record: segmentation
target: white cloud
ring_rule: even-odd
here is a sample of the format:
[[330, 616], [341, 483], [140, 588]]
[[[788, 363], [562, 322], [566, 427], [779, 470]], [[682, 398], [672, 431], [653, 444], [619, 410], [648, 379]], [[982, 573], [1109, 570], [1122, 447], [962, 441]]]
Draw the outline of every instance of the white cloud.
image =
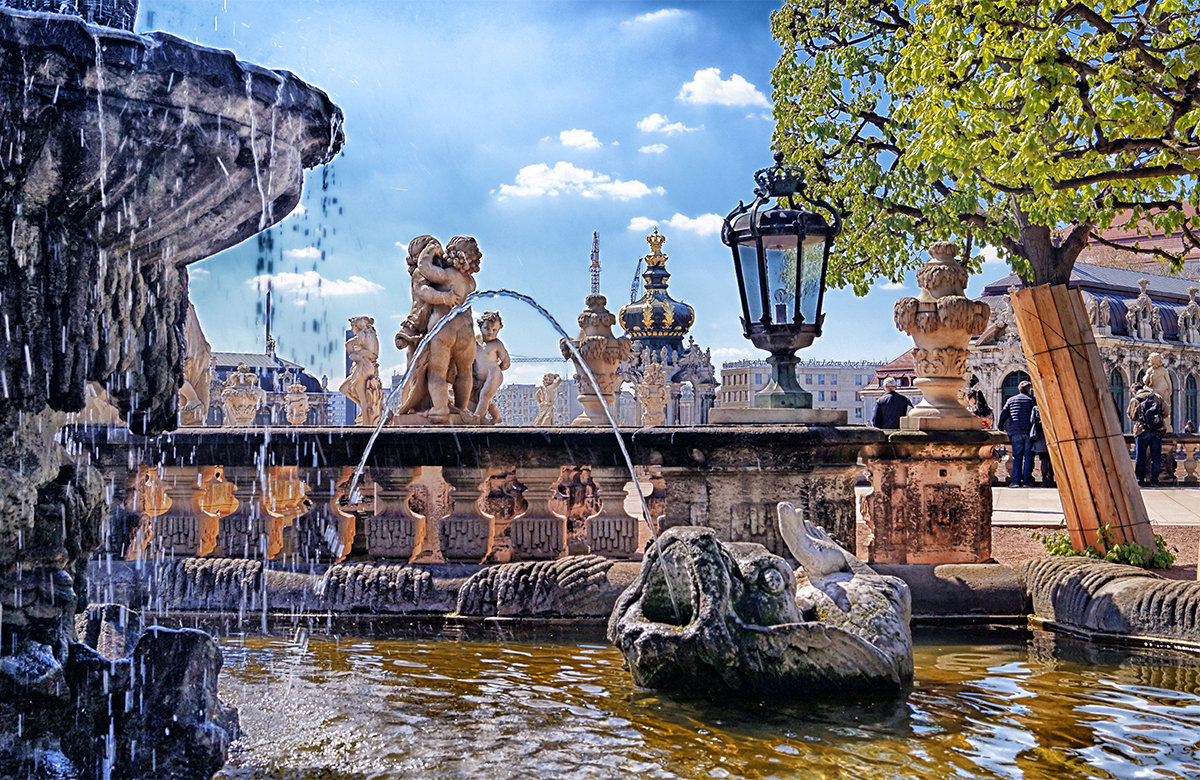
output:
[[640, 147], [638, 152], [646, 154], [661, 154], [668, 150], [669, 147], [665, 144], [657, 143]]
[[890, 281], [885, 283], [875, 285], [875, 289], [886, 291], [894, 291], [906, 289], [906, 285], [902, 282], [896, 282]]
[[667, 134], [676, 134], [684, 132], [691, 132], [701, 129], [688, 127], [679, 122], [672, 123], [663, 115], [658, 113], [654, 113], [637, 122], [637, 128], [641, 131], [647, 133], [657, 132]]
[[597, 138], [591, 131], [579, 129], [572, 129], [560, 132], [559, 139], [563, 146], [581, 149], [594, 149], [603, 146]]
[[687, 103], [704, 104], [717, 104], [731, 106], [755, 106], [770, 107], [769, 101], [756, 87], [738, 74], [734, 74], [727, 80], [721, 80], [719, 69], [715, 67], [697, 71], [692, 81], [684, 84], [677, 99]]
[[189, 279], [194, 279], [211, 275], [210, 271], [204, 268], [188, 267], [187, 271]]
[[639, 231], [652, 230], [656, 225], [680, 231], [691, 232], [701, 236], [707, 236], [720, 233], [723, 223], [723, 217], [714, 213], [704, 214], [694, 218], [686, 216], [680, 213], [676, 213], [668, 220], [656, 221], [646, 217], [636, 217], [631, 220], [628, 226], [628, 230]]
[[753, 349], [746, 347], [719, 347], [711, 349], [711, 356], [714, 361], [727, 362], [749, 359], [757, 359], [761, 358], [761, 353]]
[[498, 191], [499, 198], [518, 197], [557, 196], [563, 194], [578, 194], [588, 198], [606, 197], [621, 200], [628, 200], [654, 194], [665, 194], [665, 189], [661, 187], [651, 187], [640, 181], [615, 179], [610, 176], [579, 168], [567, 162], [559, 161], [552, 167], [544, 163], [525, 166], [517, 172], [514, 184], [501, 184]]
[[296, 206], [293, 209], [285, 218], [293, 216], [301, 216], [307, 213], [307, 209], [301, 202], [297, 202]]
[[621, 24], [628, 26], [642, 24], [650, 24], [680, 18], [684, 16], [684, 12], [679, 9], [663, 9], [656, 11], [642, 14]]
[[283, 252], [283, 256], [297, 259], [316, 259], [321, 257], [321, 250], [314, 246], [309, 246], [298, 249], [288, 249]]
[[641, 232], [650, 231], [656, 228], [659, 223], [646, 217], [633, 217], [630, 222], [627, 229], [634, 231]]
[[356, 275], [352, 275], [346, 280], [332, 280], [324, 277], [316, 271], [311, 270], [302, 273], [286, 272], [258, 275], [249, 280], [247, 284], [260, 292], [266, 291], [268, 283], [275, 292], [294, 294], [297, 298], [308, 297], [340, 297], [364, 294], [374, 294], [384, 290], [383, 286]]

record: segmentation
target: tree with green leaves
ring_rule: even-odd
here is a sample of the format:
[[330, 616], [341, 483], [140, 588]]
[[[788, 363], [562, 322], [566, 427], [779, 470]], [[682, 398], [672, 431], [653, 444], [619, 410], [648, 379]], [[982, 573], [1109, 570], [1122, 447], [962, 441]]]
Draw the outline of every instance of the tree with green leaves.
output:
[[864, 293], [876, 277], [897, 279], [919, 262], [918, 251], [935, 239], [997, 246], [1028, 284], [1065, 283], [1080, 252], [1110, 224], [1183, 234], [1182, 251], [1140, 248], [1177, 268], [1189, 250], [1200, 245], [1200, 0], [1098, 0], [1089, 4], [1046, 0], [790, 0], [773, 16], [773, 32], [784, 51], [773, 75], [777, 150], [806, 175], [810, 193], [830, 201], [846, 215], [845, 227], [829, 269], [828, 282]]

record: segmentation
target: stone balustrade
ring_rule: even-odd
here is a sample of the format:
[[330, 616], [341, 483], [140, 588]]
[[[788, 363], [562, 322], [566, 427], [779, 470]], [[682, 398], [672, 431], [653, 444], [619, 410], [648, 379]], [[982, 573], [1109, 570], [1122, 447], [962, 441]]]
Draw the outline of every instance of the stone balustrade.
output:
[[[384, 429], [372, 450], [354, 496], [347, 493], [372, 431], [363, 428], [185, 429], [155, 438], [142, 438], [115, 427], [80, 426], [65, 432], [107, 473], [113, 496], [105, 552], [116, 557], [174, 556], [229, 557], [309, 564], [351, 559], [421, 563], [539, 560], [589, 553], [616, 559], [638, 560], [652, 534], [613, 432], [596, 428], [455, 427]], [[775, 505], [780, 501], [794, 501], [849, 549], [855, 549], [854, 483], [863, 469], [857, 462], [862, 447], [884, 441], [883, 432], [863, 427], [711, 426], [621, 430], [650, 513], [658, 527], [709, 525], [728, 541], [758, 541], [777, 554], [788, 554], [775, 526]]]
[[[1168, 486], [1188, 486], [1200, 484], [1200, 435], [1168, 434], [1163, 437], [1162, 452], [1162, 468], [1159, 482]], [[1011, 454], [1007, 445], [995, 447], [994, 453], [998, 461], [994, 482], [999, 485], [1007, 485], [1011, 472]], [[1040, 484], [1042, 480], [1040, 458], [1034, 457], [1033, 481]], [[1135, 456], [1135, 437], [1131, 434], [1126, 434], [1125, 438], [1131, 462]]]

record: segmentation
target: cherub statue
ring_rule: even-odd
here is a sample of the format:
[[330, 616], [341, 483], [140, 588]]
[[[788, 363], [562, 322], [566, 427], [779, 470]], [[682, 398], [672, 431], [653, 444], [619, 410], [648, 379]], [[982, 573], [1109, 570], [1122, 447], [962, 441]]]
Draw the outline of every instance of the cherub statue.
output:
[[1147, 367], [1142, 375], [1142, 382], [1149, 387], [1163, 399], [1164, 403], [1162, 411], [1166, 434], [1171, 432], [1171, 425], [1172, 385], [1168, 370], [1164, 367], [1162, 354], [1153, 351], [1147, 358]]
[[355, 420], [355, 424], [373, 426], [378, 424], [384, 412], [384, 393], [378, 370], [379, 340], [373, 325], [374, 319], [368, 316], [356, 316], [349, 319], [353, 333], [345, 347], [352, 365], [349, 374], [338, 390], [360, 408]]
[[[467, 409], [473, 387], [476, 344], [470, 309], [466, 309], [444, 326], [411, 370], [414, 375], [396, 414], [423, 413], [429, 422], [444, 423], [449, 421], [451, 408], [448, 387], [453, 385], [455, 408], [461, 411]], [[414, 303], [418, 299], [429, 306], [427, 317], [429, 330], [433, 328], [455, 307], [462, 303], [476, 288], [473, 276], [479, 269], [482, 255], [474, 238], [458, 236], [446, 244], [445, 251], [434, 238], [426, 241], [412, 270]], [[410, 362], [415, 356], [415, 348], [403, 330], [397, 334], [397, 344], [408, 343]], [[418, 273], [423, 279], [418, 283]]]
[[555, 411], [556, 391], [563, 381], [557, 373], [546, 373], [542, 379], [542, 385], [536, 390], [535, 398], [539, 406], [539, 410], [534, 422], [534, 426], [555, 426]]
[[419, 259], [425, 248], [430, 247], [430, 263], [444, 266], [445, 253], [439, 241], [431, 235], [421, 235], [409, 242], [406, 260], [411, 280], [411, 290], [412, 304], [410, 312], [401, 325], [395, 337], [395, 342], [398, 349], [405, 349], [417, 345], [427, 332], [429, 323], [429, 316], [433, 305], [431, 300], [438, 297], [438, 291], [430, 286], [424, 274], [419, 271]]
[[498, 338], [498, 334], [503, 325], [499, 312], [485, 312], [477, 321], [480, 330], [473, 367], [474, 377], [474, 394], [477, 398], [473, 412], [483, 421], [498, 424], [502, 421], [500, 413], [493, 400], [503, 381], [503, 371], [510, 367], [511, 359], [504, 345]]

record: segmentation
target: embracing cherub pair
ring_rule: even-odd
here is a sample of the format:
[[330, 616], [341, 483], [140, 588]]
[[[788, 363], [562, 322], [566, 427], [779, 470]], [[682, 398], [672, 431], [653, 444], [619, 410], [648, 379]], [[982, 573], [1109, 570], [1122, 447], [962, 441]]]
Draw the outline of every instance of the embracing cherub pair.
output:
[[[473, 345], [450, 332], [441, 344], [435, 340], [429, 344], [430, 355], [425, 368], [429, 408], [426, 414], [436, 420], [442, 419], [448, 406], [448, 387], [453, 387], [455, 407], [472, 412], [482, 420], [495, 424], [502, 420], [493, 399], [502, 383], [502, 372], [510, 367], [510, 356], [497, 334], [503, 325], [499, 312], [486, 312], [477, 321], [480, 332]], [[435, 311], [439, 310], [437, 320], [464, 301], [476, 288], [473, 276], [479, 269], [482, 255], [474, 238], [458, 236], [450, 240], [445, 247], [433, 236], [424, 235], [411, 240], [408, 249], [407, 264], [411, 276], [412, 308], [395, 337], [397, 348], [409, 350], [410, 362], [414, 360], [417, 346], [437, 322], [430, 322]], [[421, 411], [420, 404], [405, 403], [409, 408], [401, 411]], [[470, 309], [463, 312], [469, 321]], [[453, 331], [449, 322], [444, 330]]]

